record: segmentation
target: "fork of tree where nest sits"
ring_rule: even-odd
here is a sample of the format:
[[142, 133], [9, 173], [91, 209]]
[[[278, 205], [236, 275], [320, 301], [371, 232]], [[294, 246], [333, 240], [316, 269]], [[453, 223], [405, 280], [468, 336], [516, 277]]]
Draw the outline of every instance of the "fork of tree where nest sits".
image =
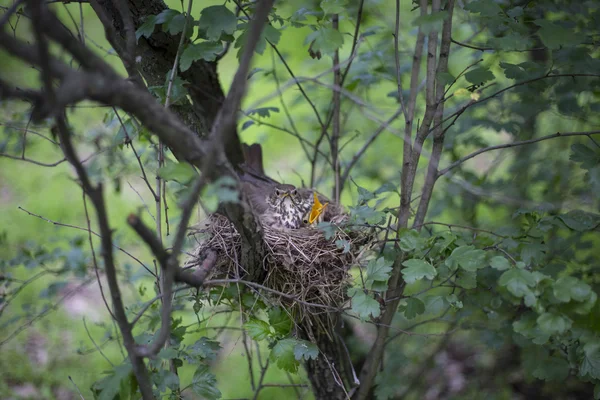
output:
[[250, 146], [243, 144], [246, 162], [242, 167], [243, 171], [240, 176], [243, 183], [243, 189], [247, 196], [251, 206], [259, 218], [262, 225], [280, 229], [297, 229], [305, 227], [313, 227], [324, 221], [330, 221], [332, 217], [341, 213], [341, 206], [332, 202], [325, 196], [311, 189], [305, 188], [297, 188], [293, 185], [279, 183], [265, 175], [262, 162], [262, 151], [260, 145], [254, 144]]

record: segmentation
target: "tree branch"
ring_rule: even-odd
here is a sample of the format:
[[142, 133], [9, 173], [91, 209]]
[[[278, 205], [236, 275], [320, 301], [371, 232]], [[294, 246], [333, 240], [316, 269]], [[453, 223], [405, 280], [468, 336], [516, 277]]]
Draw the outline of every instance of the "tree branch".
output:
[[443, 118], [444, 108], [444, 104], [442, 100], [445, 94], [444, 85], [438, 80], [440, 76], [448, 71], [448, 64], [449, 52], [451, 41], [452, 19], [455, 0], [449, 0], [446, 6], [448, 15], [443, 24], [440, 50], [439, 61], [436, 73], [436, 91], [435, 95], [437, 106], [434, 116], [433, 122], [436, 127], [433, 131], [434, 138], [432, 150], [418, 208], [414, 220], [414, 225], [419, 225], [423, 223], [433, 191], [436, 179], [437, 170], [443, 149], [444, 137], [446, 130], [442, 129], [441, 122]]
[[449, 166], [437, 172], [436, 179], [443, 175], [447, 174], [451, 170], [471, 159], [483, 153], [495, 150], [520, 146], [531, 144], [543, 141], [560, 137], [579, 136], [588, 136], [600, 134], [600, 131], [589, 131], [585, 132], [570, 132], [562, 133], [558, 132], [554, 134], [538, 138], [522, 141], [492, 146], [481, 149], [474, 152], [449, 165]]

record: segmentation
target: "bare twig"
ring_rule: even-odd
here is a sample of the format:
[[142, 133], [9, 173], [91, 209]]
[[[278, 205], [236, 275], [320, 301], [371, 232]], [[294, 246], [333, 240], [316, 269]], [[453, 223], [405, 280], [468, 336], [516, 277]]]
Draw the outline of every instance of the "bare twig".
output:
[[585, 132], [566, 132], [564, 133], [558, 132], [554, 134], [528, 140], [509, 143], [487, 147], [476, 151], [451, 164], [437, 173], [437, 178], [448, 173], [451, 170], [471, 159], [483, 153], [490, 151], [501, 149], [514, 147], [531, 144], [543, 141], [560, 137], [579, 136], [585, 136], [589, 137], [592, 135], [600, 134], [600, 131], [589, 131]]
[[[29, 211], [20, 206], [16, 207], [31, 216], [33, 216], [43, 220], [56, 226], [66, 227], [83, 231], [88, 232], [97, 237], [102, 238], [100, 234], [92, 230], [87, 229], [79, 226], [68, 224], [63, 223], [55, 221]], [[148, 272], [153, 275], [155, 274], [150, 270], [136, 257], [126, 250], [120, 247], [115, 244], [113, 244], [114, 247], [134, 260], [144, 268]]]
[[[340, 116], [341, 100], [340, 98], [340, 90], [333, 90], [332, 115], [332, 131], [330, 143], [331, 159], [333, 166], [334, 184], [332, 192], [332, 197], [336, 203], [339, 203], [339, 199], [341, 190], [340, 164], [338, 159], [339, 149], [339, 140], [341, 135]], [[341, 71], [339, 67], [339, 49], [336, 49], [333, 57], [333, 67], [334, 71], [333, 78], [333, 83], [335, 87], [341, 87]], [[334, 30], [339, 30], [339, 16], [335, 13], [332, 17], [332, 26]]]

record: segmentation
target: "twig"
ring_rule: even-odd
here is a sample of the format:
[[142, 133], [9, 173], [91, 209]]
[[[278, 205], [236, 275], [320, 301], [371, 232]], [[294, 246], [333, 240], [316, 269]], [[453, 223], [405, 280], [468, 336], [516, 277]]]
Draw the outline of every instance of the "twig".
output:
[[116, 319], [111, 309], [105, 296], [103, 286], [100, 277], [99, 273], [99, 269], [96, 257], [95, 249], [93, 244], [91, 230], [91, 225], [88, 211], [85, 191], [82, 191], [82, 195], [87, 225], [88, 239], [90, 247], [92, 254], [92, 258], [95, 274], [100, 291], [102, 299], [108, 312], [113, 320]]
[[[332, 132], [330, 141], [331, 157], [333, 166], [334, 182], [332, 193], [332, 197], [336, 203], [339, 203], [339, 199], [341, 190], [340, 165], [338, 158], [339, 144], [339, 139], [341, 135], [340, 118], [341, 99], [340, 98], [340, 90], [333, 90], [332, 113]], [[333, 78], [333, 83], [335, 87], [341, 88], [341, 71], [339, 67], [339, 48], [334, 51], [333, 66], [334, 71]], [[332, 26], [334, 30], [339, 30], [339, 17], [337, 13], [332, 16]]]
[[68, 376], [68, 378], [71, 382], [75, 388], [79, 395], [81, 399], [81, 400], [85, 400], [85, 399], [82, 393], [78, 387], [73, 380], [71, 376]]
[[[74, 225], [67, 224], [55, 221], [42, 216], [31, 212], [19, 206], [17, 208], [27, 213], [28, 215], [36, 217], [43, 220], [56, 226], [66, 227], [83, 231], [88, 232], [88, 231], [93, 235], [99, 238], [103, 238], [100, 234], [92, 230], [89, 230], [85, 228]], [[113, 244], [113, 247], [125, 254], [134, 260], [142, 266], [149, 273], [154, 276], [155, 274], [147, 267], [141, 261], [126, 250], [122, 248], [115, 244]]]
[[340, 190], [343, 189], [345, 184], [349, 177], [350, 173], [352, 169], [363, 155], [372, 143], [377, 139], [380, 134], [390, 126], [392, 122], [396, 120], [402, 113], [401, 109], [398, 109], [388, 120], [381, 124], [376, 130], [365, 142], [359, 151], [356, 152], [347, 166], [340, 180]]
[[83, 320], [84, 327], [87, 334], [89, 338], [92, 342], [97, 351], [101, 354], [104, 359], [114, 368], [114, 364], [108, 358], [100, 348], [97, 344], [95, 340], [93, 338], [86, 324], [85, 315], [82, 320]]
[[0, 342], [0, 347], [7, 343], [23, 331], [27, 329], [36, 322], [46, 316], [51, 312], [56, 310], [63, 302], [78, 292], [84, 287], [94, 281], [94, 278], [88, 278], [78, 286], [74, 289], [68, 292], [55, 303], [52, 305], [46, 308], [42, 312], [20, 326]]
[[451, 164], [437, 173], [438, 178], [453, 169], [467, 161], [483, 153], [495, 150], [520, 146], [560, 137], [579, 136], [585, 136], [589, 137], [592, 135], [600, 134], [600, 130], [596, 131], [576, 132], [557, 133], [534, 139], [492, 146], [481, 149], [470, 154]]
[[146, 367], [142, 358], [137, 356], [135, 349], [135, 343], [130, 325], [128, 323], [117, 278], [117, 274], [112, 251], [112, 232], [110, 228], [101, 185], [94, 187], [90, 181], [86, 171], [77, 156], [71, 142], [72, 135], [63, 116], [58, 116], [56, 120], [56, 124], [53, 130], [60, 138], [65, 155], [76, 171], [83, 188], [95, 207], [98, 221], [98, 225], [102, 234], [101, 239], [106, 276], [111, 296], [115, 318], [123, 337], [124, 344], [126, 348], [142, 395], [144, 399], [153, 399], [152, 385]]

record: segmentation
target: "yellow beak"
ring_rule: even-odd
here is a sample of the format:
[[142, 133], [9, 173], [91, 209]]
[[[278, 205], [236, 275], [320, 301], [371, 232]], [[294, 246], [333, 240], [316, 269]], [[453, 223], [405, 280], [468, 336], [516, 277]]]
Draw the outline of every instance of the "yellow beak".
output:
[[317, 195], [316, 192], [313, 192], [314, 200], [313, 204], [308, 220], [309, 224], [311, 225], [316, 221], [317, 221], [319, 217], [323, 212], [328, 203], [322, 204], [319, 200]]

